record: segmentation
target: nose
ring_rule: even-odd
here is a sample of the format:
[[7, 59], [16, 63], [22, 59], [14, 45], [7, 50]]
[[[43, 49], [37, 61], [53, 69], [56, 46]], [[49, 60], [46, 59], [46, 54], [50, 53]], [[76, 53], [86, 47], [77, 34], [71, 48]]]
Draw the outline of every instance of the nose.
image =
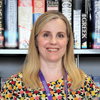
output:
[[57, 38], [56, 37], [52, 37], [50, 41], [51, 44], [57, 44]]

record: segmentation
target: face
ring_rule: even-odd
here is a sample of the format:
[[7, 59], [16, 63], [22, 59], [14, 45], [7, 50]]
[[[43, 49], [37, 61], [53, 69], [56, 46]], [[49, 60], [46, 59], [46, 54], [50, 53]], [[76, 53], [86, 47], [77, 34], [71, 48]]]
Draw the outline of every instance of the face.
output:
[[43, 60], [47, 62], [47, 61], [52, 62], [53, 62], [57, 61], [62, 60], [63, 55], [65, 54], [68, 41], [66, 30], [66, 26], [63, 20], [59, 18], [58, 19], [54, 19], [50, 21], [44, 26], [40, 32], [37, 37], [37, 40], [36, 40], [39, 52], [40, 58], [40, 60]]

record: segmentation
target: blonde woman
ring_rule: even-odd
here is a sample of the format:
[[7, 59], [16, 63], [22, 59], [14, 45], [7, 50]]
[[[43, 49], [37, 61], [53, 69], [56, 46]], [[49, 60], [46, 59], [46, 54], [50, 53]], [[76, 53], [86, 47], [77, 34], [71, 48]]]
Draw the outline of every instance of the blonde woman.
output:
[[0, 98], [6, 100], [4, 99], [8, 99], [19, 100], [17, 99], [26, 100], [75, 100], [93, 100], [98, 100], [98, 95], [100, 92], [100, 88], [96, 86], [96, 85], [90, 77], [85, 74], [82, 70], [78, 69], [76, 65], [74, 60], [73, 45], [73, 35], [72, 30], [68, 21], [64, 15], [62, 13], [53, 11], [48, 11], [41, 15], [36, 22], [33, 27], [30, 38], [29, 49], [27, 56], [24, 63], [23, 70], [19, 73], [10, 77], [8, 81], [5, 83], [0, 94]]

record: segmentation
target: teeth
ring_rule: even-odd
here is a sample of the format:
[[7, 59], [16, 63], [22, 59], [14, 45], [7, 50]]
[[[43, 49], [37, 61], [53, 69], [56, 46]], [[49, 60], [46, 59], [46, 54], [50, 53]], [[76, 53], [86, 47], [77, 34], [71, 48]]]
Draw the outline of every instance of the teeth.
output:
[[47, 49], [50, 51], [57, 51], [59, 49]]

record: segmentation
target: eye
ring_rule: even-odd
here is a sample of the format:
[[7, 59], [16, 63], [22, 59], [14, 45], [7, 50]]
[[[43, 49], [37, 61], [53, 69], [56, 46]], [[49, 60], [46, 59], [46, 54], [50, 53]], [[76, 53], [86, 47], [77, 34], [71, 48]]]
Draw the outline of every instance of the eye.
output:
[[58, 34], [58, 35], [59, 38], [63, 38], [65, 36], [62, 34]]
[[47, 37], [50, 35], [48, 33], [43, 33], [45, 34], [42, 36]]

